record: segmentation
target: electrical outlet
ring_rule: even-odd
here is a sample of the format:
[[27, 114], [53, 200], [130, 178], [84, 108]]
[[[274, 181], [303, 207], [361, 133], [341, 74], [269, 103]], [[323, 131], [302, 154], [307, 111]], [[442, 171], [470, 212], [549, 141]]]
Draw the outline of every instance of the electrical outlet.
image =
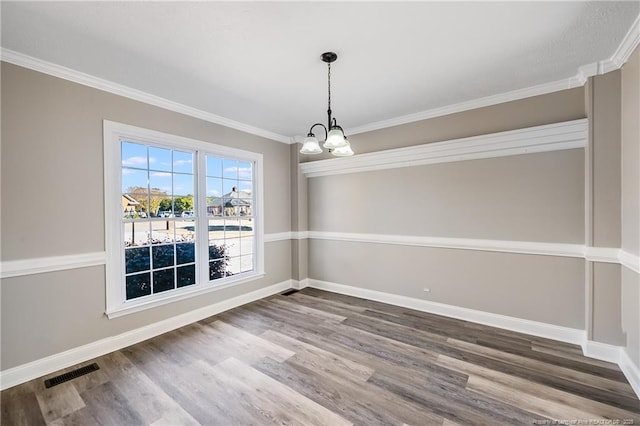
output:
[[424, 288], [423, 291], [428, 293], [432, 291], [431, 290], [430, 288]]

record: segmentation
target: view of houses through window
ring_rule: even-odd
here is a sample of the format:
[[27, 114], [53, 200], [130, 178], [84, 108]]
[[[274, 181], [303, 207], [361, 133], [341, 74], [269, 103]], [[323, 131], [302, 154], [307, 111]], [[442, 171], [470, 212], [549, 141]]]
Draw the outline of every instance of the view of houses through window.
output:
[[[253, 167], [253, 163], [205, 155], [205, 170], [197, 171], [198, 153], [126, 141], [121, 141], [122, 165], [122, 226], [124, 249], [126, 300], [147, 296], [196, 284], [197, 248], [208, 246], [198, 244], [201, 239], [208, 242], [209, 281], [215, 280], [253, 270], [254, 266]], [[200, 182], [206, 181], [203, 199], [198, 199], [197, 185], [200, 175], [204, 175]], [[198, 217], [199, 205], [206, 202], [206, 218]]]

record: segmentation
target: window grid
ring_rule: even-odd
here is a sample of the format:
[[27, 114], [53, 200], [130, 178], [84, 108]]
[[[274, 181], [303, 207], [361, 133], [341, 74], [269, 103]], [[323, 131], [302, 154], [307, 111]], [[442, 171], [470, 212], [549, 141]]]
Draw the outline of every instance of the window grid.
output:
[[[262, 200], [262, 154], [104, 120], [104, 154], [106, 273], [106, 315], [113, 318], [253, 280], [264, 275]], [[232, 257], [240, 258], [240, 273], [233, 275], [225, 271], [213, 281], [209, 281], [209, 240], [208, 229], [210, 219], [220, 219], [220, 246], [235, 231], [237, 239], [236, 250]], [[219, 159], [218, 185], [222, 196], [222, 189], [236, 186], [240, 192], [236, 198], [250, 201], [251, 209], [241, 213], [234, 208], [225, 217], [221, 208], [216, 216], [207, 211], [207, 155]], [[126, 298], [126, 279], [146, 281], [145, 296]], [[178, 260], [178, 252], [184, 248], [184, 229], [188, 225], [191, 236], [188, 240], [193, 258]], [[137, 176], [138, 180], [143, 182], [137, 192], [127, 190], [127, 181]], [[153, 250], [159, 250], [169, 259], [165, 264], [153, 263]], [[140, 151], [137, 155], [127, 155], [122, 143], [130, 143]], [[136, 267], [128, 266], [126, 256], [135, 257], [143, 258]], [[179, 188], [180, 180], [189, 179], [189, 191], [182, 192]], [[191, 193], [187, 208], [179, 197]], [[239, 221], [250, 224], [251, 233], [243, 229]], [[186, 281], [178, 279], [180, 275], [188, 276], [185, 288], [179, 287]], [[159, 202], [168, 195], [169, 199], [159, 208]], [[236, 220], [236, 230], [231, 230], [232, 220]], [[153, 247], [170, 246], [166, 250]], [[234, 259], [232, 267], [238, 264], [238, 259]], [[155, 191], [164, 186], [165, 190]]]
[[[198, 154], [129, 141], [121, 141], [122, 173], [124, 256], [125, 299], [129, 300], [152, 295], [196, 284], [197, 251], [196, 230], [197, 219], [194, 160]], [[209, 228], [208, 251], [209, 282], [255, 270], [255, 253], [253, 202], [253, 163], [205, 154], [206, 168], [207, 219]], [[175, 168], [178, 161], [181, 167]], [[190, 253], [183, 256], [182, 251]]]
[[222, 158], [218, 156], [206, 155], [206, 177], [207, 213], [209, 224], [209, 279], [213, 280], [255, 270], [254, 250], [253, 183], [253, 163]]
[[196, 284], [196, 225], [193, 219], [177, 219], [187, 211], [190, 218], [195, 217], [194, 210], [195, 178], [193, 161], [195, 152], [187, 152], [128, 141], [121, 141], [122, 173], [123, 215], [125, 290], [125, 299], [129, 300], [152, 295]]

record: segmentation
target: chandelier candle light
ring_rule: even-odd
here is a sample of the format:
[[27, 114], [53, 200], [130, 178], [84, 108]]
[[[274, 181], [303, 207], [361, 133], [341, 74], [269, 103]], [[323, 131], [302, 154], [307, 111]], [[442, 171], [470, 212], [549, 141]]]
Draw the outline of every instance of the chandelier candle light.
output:
[[321, 55], [322, 61], [328, 64], [328, 108], [327, 110], [328, 122], [327, 126], [321, 123], [317, 123], [312, 125], [303, 143], [300, 153], [305, 154], [319, 154], [323, 152], [318, 140], [313, 132], [314, 127], [321, 126], [325, 132], [325, 139], [323, 147], [335, 156], [350, 156], [354, 154], [341, 126], [338, 125], [335, 118], [332, 118], [331, 101], [331, 65], [337, 58], [337, 54], [333, 52], [326, 52]]

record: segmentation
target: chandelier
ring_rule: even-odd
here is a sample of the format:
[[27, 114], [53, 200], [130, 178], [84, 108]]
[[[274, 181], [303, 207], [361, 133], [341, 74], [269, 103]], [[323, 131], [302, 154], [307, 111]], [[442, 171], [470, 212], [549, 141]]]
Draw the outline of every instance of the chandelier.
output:
[[335, 156], [342, 157], [350, 156], [354, 154], [341, 126], [338, 125], [336, 119], [332, 117], [331, 102], [331, 63], [335, 62], [337, 58], [337, 54], [333, 52], [326, 52], [321, 55], [322, 62], [327, 63], [328, 71], [328, 106], [327, 113], [328, 119], [327, 126], [321, 123], [317, 123], [312, 125], [303, 143], [300, 153], [305, 154], [319, 154], [323, 152], [318, 140], [312, 130], [317, 126], [321, 126], [324, 130], [325, 135], [323, 147]]

